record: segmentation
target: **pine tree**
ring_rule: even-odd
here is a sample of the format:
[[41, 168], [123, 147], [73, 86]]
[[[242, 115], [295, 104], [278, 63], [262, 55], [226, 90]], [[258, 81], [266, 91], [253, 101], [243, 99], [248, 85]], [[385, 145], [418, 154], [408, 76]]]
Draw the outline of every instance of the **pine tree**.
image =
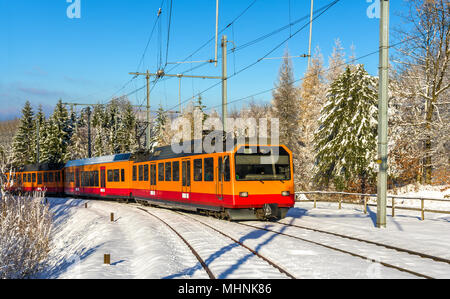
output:
[[377, 80], [366, 72], [362, 64], [353, 68], [347, 67], [344, 73], [331, 85], [328, 95], [328, 101], [322, 110], [319, 122], [319, 128], [316, 132], [314, 141], [316, 152], [315, 182], [320, 186], [328, 186], [332, 181], [337, 189], [341, 190], [358, 181], [361, 181], [361, 191], [364, 191], [366, 180], [374, 179], [375, 175], [374, 168], [374, 162], [377, 150]]
[[[39, 135], [37, 136], [37, 140], [34, 146], [37, 147], [37, 141], [39, 144], [39, 152], [40, 152], [39, 156], [39, 161], [34, 161], [37, 162], [41, 162], [42, 150], [45, 141], [46, 135], [46, 120], [45, 115], [43, 112], [42, 105], [40, 105], [38, 109], [38, 111], [35, 118], [36, 125], [39, 125]], [[37, 160], [37, 156], [36, 154], [36, 158]]]
[[105, 105], [98, 105], [94, 107], [92, 118], [92, 123], [94, 135], [93, 141], [94, 139], [93, 146], [94, 150], [93, 151], [94, 156], [97, 157], [103, 156], [109, 154], [107, 147], [108, 143], [107, 136], [107, 122], [105, 109]]
[[120, 151], [123, 153], [128, 152], [132, 152], [136, 151], [138, 147], [135, 128], [136, 126], [136, 118], [135, 113], [131, 104], [128, 100], [123, 102], [123, 107], [122, 109], [118, 135], [120, 137], [119, 141], [120, 145]]
[[63, 104], [61, 100], [59, 100], [52, 115], [47, 122], [45, 127], [46, 135], [42, 149], [42, 162], [53, 163], [64, 163], [70, 158], [67, 151], [73, 131], [70, 121], [67, 109]]
[[87, 124], [88, 118], [86, 109], [82, 109], [80, 115], [78, 119], [76, 113], [72, 111], [70, 119], [73, 127], [74, 127], [73, 132], [67, 152], [67, 156], [69, 160], [73, 160], [80, 159], [88, 157], [88, 143], [87, 128]]
[[286, 51], [284, 59], [279, 72], [279, 78], [274, 91], [272, 104], [273, 108], [273, 115], [279, 122], [279, 143], [287, 146], [293, 153], [293, 162], [295, 171], [294, 175], [294, 179], [297, 183], [297, 187], [300, 187], [301, 177], [303, 174], [298, 171], [301, 167], [301, 160], [299, 155], [300, 151], [299, 126], [299, 108], [298, 90], [294, 85], [294, 79], [292, 63], [289, 58], [289, 53]]
[[300, 107], [299, 124], [301, 133], [300, 136], [301, 140], [304, 145], [299, 154], [301, 162], [299, 171], [305, 174], [301, 178], [302, 183], [307, 186], [311, 183], [312, 175], [312, 170], [314, 166], [314, 146], [313, 142], [314, 138], [314, 133], [318, 127], [318, 121], [320, 116], [320, 112], [326, 100], [326, 95], [327, 85], [324, 76], [323, 59], [318, 48], [312, 60], [310, 67], [305, 74], [304, 79], [300, 87]]
[[335, 45], [331, 56], [329, 59], [329, 68], [327, 76], [327, 81], [328, 79], [329, 84], [331, 84], [336, 81], [338, 77], [342, 74], [345, 69], [346, 65], [345, 64], [345, 54], [344, 49], [342, 46], [340, 39], [336, 39], [335, 41]]
[[36, 143], [35, 126], [34, 115], [33, 110], [29, 101], [27, 101], [22, 111], [22, 117], [20, 121], [20, 125], [18, 130], [13, 140], [13, 152], [14, 158], [13, 163], [16, 165], [26, 165], [35, 162], [35, 148], [33, 147]]
[[156, 118], [154, 122], [153, 129], [154, 133], [152, 137], [151, 143], [154, 145], [159, 146], [167, 145], [167, 141], [165, 138], [165, 131], [167, 127], [168, 117], [167, 119], [167, 114], [164, 110], [162, 106], [160, 105], [157, 112]]
[[282, 143], [289, 147], [292, 151], [297, 152], [299, 145], [299, 132], [298, 128], [299, 118], [299, 110], [298, 91], [294, 85], [294, 78], [292, 64], [287, 51], [286, 53], [281, 67], [280, 68], [278, 82], [273, 93], [273, 101], [272, 101], [274, 112], [274, 117], [278, 118], [280, 131], [280, 143]]

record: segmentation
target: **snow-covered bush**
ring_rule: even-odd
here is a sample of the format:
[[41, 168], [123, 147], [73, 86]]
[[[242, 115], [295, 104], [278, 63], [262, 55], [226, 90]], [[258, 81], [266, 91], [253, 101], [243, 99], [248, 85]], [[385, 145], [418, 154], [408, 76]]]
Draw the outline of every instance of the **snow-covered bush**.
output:
[[32, 278], [34, 274], [41, 270], [44, 265], [45, 261], [50, 249], [50, 234], [52, 219], [48, 206], [41, 203], [41, 198], [21, 197], [15, 197], [8, 195], [4, 195], [0, 200], [0, 279], [9, 279]]

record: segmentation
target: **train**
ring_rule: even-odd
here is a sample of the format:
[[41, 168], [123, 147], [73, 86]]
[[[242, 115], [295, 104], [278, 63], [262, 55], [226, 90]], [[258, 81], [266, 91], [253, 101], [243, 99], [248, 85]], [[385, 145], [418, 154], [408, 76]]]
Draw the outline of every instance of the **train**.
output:
[[[292, 152], [284, 145], [270, 145], [253, 144], [246, 141], [234, 140], [228, 151], [220, 149], [208, 154], [205, 150], [176, 153], [171, 146], [156, 147], [152, 151], [120, 154], [69, 161], [64, 164], [39, 164], [22, 166], [11, 173], [13, 182], [8, 188], [13, 192], [26, 192], [45, 191], [46, 196], [66, 196], [80, 198], [124, 200], [157, 207], [191, 211], [233, 221], [240, 220], [265, 220], [285, 218], [290, 208], [294, 206], [295, 200]], [[197, 145], [192, 140], [191, 150]]]

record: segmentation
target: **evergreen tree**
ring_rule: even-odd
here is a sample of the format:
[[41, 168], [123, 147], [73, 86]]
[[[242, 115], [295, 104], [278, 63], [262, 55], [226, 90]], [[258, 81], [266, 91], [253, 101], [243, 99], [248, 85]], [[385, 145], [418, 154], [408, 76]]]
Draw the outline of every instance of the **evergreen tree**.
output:
[[273, 101], [274, 117], [278, 118], [280, 131], [280, 143], [282, 143], [289, 147], [292, 151], [297, 152], [299, 145], [299, 139], [298, 141], [299, 133], [298, 127], [299, 119], [299, 110], [298, 91], [294, 85], [294, 78], [292, 64], [287, 51], [286, 53], [283, 62], [279, 72], [279, 79], [273, 94]]
[[14, 158], [13, 163], [16, 165], [26, 165], [35, 162], [35, 150], [34, 146], [36, 143], [35, 126], [34, 115], [33, 110], [29, 101], [27, 101], [22, 111], [22, 117], [20, 121], [20, 125], [18, 130], [13, 140], [13, 152]]
[[53, 163], [65, 163], [69, 157], [67, 149], [70, 143], [70, 140], [73, 133], [68, 112], [65, 106], [63, 105], [61, 100], [59, 100], [52, 115], [47, 122], [45, 128], [46, 134], [42, 149], [42, 162]]
[[345, 64], [345, 54], [344, 49], [342, 46], [340, 39], [336, 39], [335, 41], [335, 45], [331, 56], [329, 59], [329, 68], [327, 76], [327, 81], [328, 79], [329, 84], [331, 84], [336, 81], [338, 77], [342, 74], [345, 69], [346, 65]]
[[128, 100], [123, 102], [123, 106], [121, 114], [121, 118], [119, 126], [118, 136], [120, 137], [119, 141], [120, 145], [120, 152], [124, 153], [127, 152], [134, 152], [138, 147], [136, 135], [136, 118], [135, 113], [131, 104]]
[[348, 66], [344, 73], [340, 75], [336, 81], [332, 83], [328, 95], [328, 101], [322, 110], [318, 129], [315, 134], [316, 163], [315, 172], [315, 182], [321, 186], [328, 186], [331, 181], [339, 191], [357, 181], [361, 182], [361, 191], [364, 191], [366, 180], [375, 178], [374, 166], [377, 150], [377, 80], [366, 72], [362, 64], [352, 68]]
[[[294, 78], [292, 64], [287, 51], [280, 69], [278, 82], [274, 91], [272, 104], [273, 108], [273, 116], [279, 120], [279, 143], [287, 146], [293, 153], [293, 159], [294, 169], [298, 170], [301, 169], [301, 159], [299, 155], [301, 150], [299, 136], [299, 113], [300, 111], [298, 95], [298, 90], [294, 85]], [[302, 174], [297, 170], [294, 174], [294, 178], [298, 188], [300, 185]]]
[[156, 118], [154, 122], [153, 128], [153, 132], [151, 140], [151, 144], [157, 145], [158, 146], [167, 145], [166, 142], [165, 135], [167, 127], [168, 119], [167, 114], [164, 110], [162, 106], [160, 105], [157, 112]]
[[301, 163], [298, 171], [305, 174], [300, 178], [303, 185], [308, 186], [311, 182], [312, 177], [311, 173], [314, 166], [314, 146], [313, 142], [314, 138], [314, 133], [318, 127], [318, 121], [320, 116], [320, 112], [326, 100], [326, 95], [327, 87], [324, 76], [323, 59], [318, 48], [312, 60], [310, 67], [305, 74], [304, 79], [300, 87], [300, 120], [299, 124], [301, 133], [300, 136], [303, 146], [299, 154]]
[[[44, 144], [46, 136], [46, 119], [42, 109], [42, 105], [40, 105], [35, 119], [36, 125], [39, 125], [39, 133], [37, 137], [37, 141], [35, 141], [39, 143], [39, 150], [40, 154], [39, 161], [34, 161], [36, 162], [40, 162], [42, 161], [41, 156], [42, 158], [42, 149], [44, 146]], [[34, 145], [37, 151], [37, 145], [35, 142], [35, 145]], [[37, 156], [36, 154], [36, 158], [37, 160]]]
[[102, 105], [98, 105], [94, 107], [92, 117], [92, 121], [94, 136], [93, 141], [94, 139], [93, 146], [94, 150], [93, 151], [93, 155], [97, 157], [102, 156], [109, 154], [107, 150], [107, 135], [106, 129], [107, 125], [106, 122], [106, 118], [105, 107]]
[[80, 159], [88, 157], [88, 147], [87, 124], [88, 118], [86, 109], [82, 109], [80, 115], [78, 119], [76, 113], [72, 111], [70, 117], [73, 128], [73, 132], [67, 152], [67, 156], [69, 160], [73, 160]]

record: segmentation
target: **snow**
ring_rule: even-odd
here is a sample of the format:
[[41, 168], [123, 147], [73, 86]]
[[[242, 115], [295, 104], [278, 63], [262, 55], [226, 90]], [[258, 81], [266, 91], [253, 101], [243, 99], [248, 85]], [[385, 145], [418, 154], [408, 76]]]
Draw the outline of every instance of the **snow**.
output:
[[[252, 227], [195, 214], [179, 213], [169, 210], [103, 201], [54, 198], [49, 200], [54, 217], [52, 236], [52, 249], [47, 269], [40, 278], [182, 278], [207, 279], [208, 275], [186, 244], [169, 228], [159, 220], [138, 208], [142, 208], [164, 220], [185, 238], [206, 263], [217, 278], [287, 278], [287, 276], [243, 247], [212, 229], [208, 225], [239, 241], [297, 278], [419, 278], [413, 274], [382, 265], [381, 262], [435, 278], [450, 278], [450, 265], [378, 246], [305, 229], [283, 225], [290, 224], [307, 227], [394, 246], [450, 260], [450, 215], [426, 213], [426, 220], [420, 221], [420, 212], [414, 211], [396, 210], [396, 217], [392, 217], [388, 208], [387, 229], [376, 229], [376, 208], [368, 206], [368, 214], [364, 214], [362, 205], [343, 204], [339, 211], [338, 204], [318, 202], [315, 209], [312, 202], [298, 202], [285, 219], [279, 222], [244, 222]], [[415, 191], [410, 187], [405, 187], [397, 193], [443, 198], [448, 194], [448, 189], [426, 187]], [[111, 265], [103, 265], [103, 254], [111, 254]], [[450, 201], [438, 203], [441, 209], [450, 211]], [[115, 214], [115, 222], [110, 222], [110, 212]], [[325, 246], [334, 247], [342, 251], [331, 250]], [[281, 232], [290, 236], [281, 235], [274, 232]], [[83, 207], [88, 202], [88, 208]]]

